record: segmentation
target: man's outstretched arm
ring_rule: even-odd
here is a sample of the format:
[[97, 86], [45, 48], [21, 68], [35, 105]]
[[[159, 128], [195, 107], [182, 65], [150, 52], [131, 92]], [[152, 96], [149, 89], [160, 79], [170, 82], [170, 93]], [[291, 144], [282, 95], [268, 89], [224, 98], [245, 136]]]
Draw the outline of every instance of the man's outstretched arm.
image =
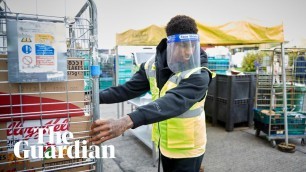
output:
[[97, 120], [92, 124], [91, 129], [90, 136], [93, 136], [88, 141], [93, 143], [94, 144], [99, 144], [107, 140], [117, 137], [123, 133], [127, 130], [133, 127], [133, 123], [130, 117], [128, 115], [118, 119], [105, 119], [107, 120], [101, 119]]

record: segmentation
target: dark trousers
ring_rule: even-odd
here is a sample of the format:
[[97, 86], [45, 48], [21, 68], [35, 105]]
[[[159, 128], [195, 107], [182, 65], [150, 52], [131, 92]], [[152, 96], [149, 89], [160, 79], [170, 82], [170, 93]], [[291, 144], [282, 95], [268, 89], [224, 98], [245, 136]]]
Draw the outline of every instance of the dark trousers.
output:
[[192, 158], [184, 158], [178, 159], [170, 158], [166, 157], [161, 154], [161, 158], [163, 170], [165, 172], [199, 172], [200, 168], [204, 155], [204, 154], [198, 157]]

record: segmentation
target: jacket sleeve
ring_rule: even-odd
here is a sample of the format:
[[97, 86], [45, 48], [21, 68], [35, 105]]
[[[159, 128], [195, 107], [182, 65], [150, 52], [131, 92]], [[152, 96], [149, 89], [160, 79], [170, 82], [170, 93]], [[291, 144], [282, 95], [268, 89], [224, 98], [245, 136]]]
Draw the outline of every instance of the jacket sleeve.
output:
[[134, 74], [131, 79], [124, 84], [115, 87], [111, 87], [100, 92], [99, 94], [100, 104], [106, 104], [122, 102], [139, 96], [145, 93], [150, 90], [149, 82], [146, 76], [146, 75], [144, 67], [144, 62], [140, 67], [139, 71]]
[[131, 118], [134, 124], [132, 128], [136, 128], [139, 126], [153, 123], [161, 121], [178, 116], [183, 113], [190, 109], [192, 105], [199, 101], [203, 99], [206, 94], [207, 89], [208, 91], [208, 86], [211, 79], [209, 74], [206, 70], [201, 72], [201, 74], [193, 74], [188, 78], [181, 81], [178, 86], [170, 90], [168, 90], [164, 96], [146, 105], [140, 107], [135, 111], [128, 114]]

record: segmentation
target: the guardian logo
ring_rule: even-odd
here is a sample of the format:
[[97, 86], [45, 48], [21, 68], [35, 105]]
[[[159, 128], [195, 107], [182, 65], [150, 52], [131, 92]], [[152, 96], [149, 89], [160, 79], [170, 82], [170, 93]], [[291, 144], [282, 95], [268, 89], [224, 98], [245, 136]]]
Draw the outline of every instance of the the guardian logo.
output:
[[[75, 158], [115, 158], [115, 149], [113, 145], [103, 146], [92, 145], [88, 146], [86, 139], [82, 141], [78, 140], [71, 142], [74, 138], [72, 133], [68, 131], [62, 133], [58, 132], [54, 132], [54, 126], [47, 127], [49, 128], [45, 128], [33, 129], [38, 131], [38, 142], [30, 146], [27, 140], [18, 141], [14, 146], [14, 153], [16, 157], [21, 158], [28, 158], [33, 159], [42, 158], [51, 159], [68, 157], [72, 159]], [[49, 133], [48, 139], [44, 137], [44, 133]], [[109, 156], [107, 155], [109, 151]]]

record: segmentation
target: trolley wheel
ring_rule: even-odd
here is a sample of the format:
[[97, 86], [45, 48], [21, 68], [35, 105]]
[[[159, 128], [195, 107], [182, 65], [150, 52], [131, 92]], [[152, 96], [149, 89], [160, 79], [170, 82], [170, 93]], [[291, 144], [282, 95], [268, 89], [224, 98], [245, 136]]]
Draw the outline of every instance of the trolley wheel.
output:
[[304, 146], [305, 146], [305, 141], [303, 137], [301, 140], [301, 145]]
[[258, 138], [260, 135], [260, 129], [256, 129], [256, 132], [255, 134]]
[[276, 147], [276, 141], [275, 140], [271, 140], [270, 143], [273, 149], [274, 148]]

